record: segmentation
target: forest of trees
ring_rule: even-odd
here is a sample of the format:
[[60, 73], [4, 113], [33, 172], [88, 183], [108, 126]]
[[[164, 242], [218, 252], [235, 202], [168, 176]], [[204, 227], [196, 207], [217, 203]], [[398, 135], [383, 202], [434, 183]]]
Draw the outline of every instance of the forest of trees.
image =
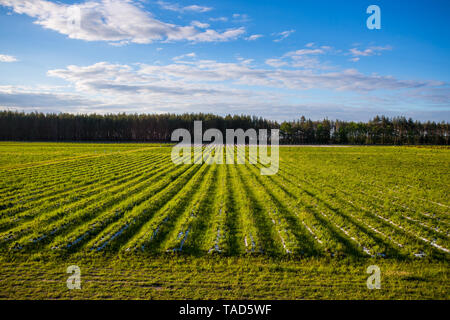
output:
[[224, 117], [211, 114], [184, 114], [180, 115], [170, 114], [110, 114], [104, 115], [92, 114], [88, 115], [29, 113], [6, 111], [0, 111], [0, 140], [29, 141], [105, 141], [120, 142], [131, 141], [170, 142], [172, 132], [178, 128], [186, 128], [192, 132], [194, 120], [203, 120], [203, 130], [210, 128], [216, 128], [225, 133], [225, 129], [267, 129], [276, 128], [280, 129], [280, 143], [287, 144], [424, 144], [449, 145], [449, 122], [420, 122], [402, 117], [390, 118], [379, 116], [368, 122], [356, 122], [324, 120], [314, 121], [302, 117], [294, 121], [280, 123], [252, 116], [234, 116], [228, 115]]

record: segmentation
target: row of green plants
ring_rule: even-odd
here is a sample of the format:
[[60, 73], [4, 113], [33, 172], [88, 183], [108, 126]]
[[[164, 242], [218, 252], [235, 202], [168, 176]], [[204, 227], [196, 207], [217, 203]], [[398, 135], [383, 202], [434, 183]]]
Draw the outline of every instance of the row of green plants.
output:
[[247, 254], [342, 257], [340, 256], [448, 259], [450, 244], [448, 236], [449, 229], [448, 200], [444, 195], [448, 192], [448, 150], [400, 148], [294, 148], [284, 147], [280, 149], [280, 169], [276, 175], [261, 176], [261, 163], [249, 164], [250, 156], [247, 151], [245, 165], [209, 164], [174, 165], [170, 159], [171, 147], [122, 146], [108, 147], [112, 152], [95, 154], [89, 145], [73, 152], [71, 161], [70, 152], [74, 144], [60, 147], [70, 149], [57, 153], [56, 159], [48, 158], [42, 150], [43, 162], [36, 155], [36, 149], [28, 159], [24, 148], [22, 162], [28, 166], [0, 166], [0, 177], [4, 178], [0, 188], [3, 192], [0, 197], [0, 249], [26, 252], [44, 250], [70, 254], [81, 251], [97, 254], [101, 252], [134, 252], [241, 255]]

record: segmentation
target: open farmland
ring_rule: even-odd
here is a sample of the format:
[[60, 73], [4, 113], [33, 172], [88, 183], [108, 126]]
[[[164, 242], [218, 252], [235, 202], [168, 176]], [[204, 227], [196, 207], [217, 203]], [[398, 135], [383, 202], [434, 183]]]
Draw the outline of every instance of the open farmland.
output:
[[[171, 146], [157, 144], [5, 143], [0, 143], [0, 241], [3, 297], [15, 296], [12, 284], [21, 278], [11, 270], [44, 261], [42, 266], [53, 272], [59, 262], [64, 278], [64, 260], [87, 259], [98, 268], [105, 257], [134, 261], [145, 258], [150, 266], [160, 259], [162, 273], [173, 258], [174, 269], [182, 261], [207, 265], [218, 263], [224, 271], [234, 270], [229, 263], [246, 265], [255, 260], [252, 273], [268, 259], [267, 266], [279, 265], [280, 270], [272, 269], [270, 281], [285, 274], [284, 269], [305, 268], [305, 263], [326, 268], [338, 265], [344, 275], [350, 276], [349, 265], [388, 264], [400, 274], [407, 271], [393, 265], [398, 263], [415, 272], [427, 272], [427, 266], [439, 272], [415, 277], [429, 282], [415, 288], [438, 298], [448, 298], [449, 225], [450, 152], [448, 148], [422, 147], [354, 147], [336, 148], [314, 147], [280, 147], [280, 167], [277, 175], [260, 176], [259, 164], [229, 165], [175, 165], [170, 161]], [[236, 297], [240, 298], [265, 297], [248, 294], [241, 296], [208, 290], [212, 295], [199, 295], [204, 298]], [[267, 289], [268, 298], [289, 298], [288, 290], [277, 294]], [[303, 292], [290, 297], [323, 297], [315, 291], [309, 295]], [[342, 291], [334, 293], [328, 287], [330, 297], [342, 297]], [[397, 288], [400, 292], [389, 297], [400, 298], [404, 292]], [[200, 297], [187, 293], [177, 298]], [[52, 295], [47, 287], [42, 296]], [[367, 277], [362, 268], [359, 277]], [[22, 277], [27, 278], [27, 271], [21, 271]], [[365, 285], [364, 278], [359, 284], [362, 289]]]

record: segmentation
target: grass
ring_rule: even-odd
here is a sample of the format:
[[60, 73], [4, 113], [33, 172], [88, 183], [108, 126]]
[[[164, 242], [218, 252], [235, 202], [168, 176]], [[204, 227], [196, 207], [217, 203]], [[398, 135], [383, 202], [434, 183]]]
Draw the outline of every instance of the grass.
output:
[[[378, 147], [314, 148], [280, 147], [280, 169], [276, 175], [260, 176], [261, 164], [225, 165], [174, 165], [170, 160], [171, 146], [155, 144], [25, 143], [0, 142], [0, 299], [110, 298], [142, 299], [449, 299], [449, 233], [450, 149], [429, 147]], [[373, 263], [381, 268], [382, 290], [367, 290], [365, 269]], [[82, 290], [68, 290], [66, 268], [72, 264], [78, 265], [82, 272]]]
[[[134, 254], [128, 255], [74, 256], [67, 258], [45, 256], [2, 258], [0, 266], [2, 277], [0, 284], [0, 299], [7, 299], [449, 299], [449, 269], [447, 263], [432, 261], [352, 260], [344, 259], [310, 258], [298, 260], [288, 258], [203, 256], [199, 257], [174, 254], [154, 256]], [[370, 264], [377, 264], [381, 270], [381, 290], [368, 290], [366, 284], [367, 277], [366, 270]], [[77, 264], [81, 270], [81, 290], [67, 290], [66, 281], [70, 275], [66, 273], [67, 266]]]

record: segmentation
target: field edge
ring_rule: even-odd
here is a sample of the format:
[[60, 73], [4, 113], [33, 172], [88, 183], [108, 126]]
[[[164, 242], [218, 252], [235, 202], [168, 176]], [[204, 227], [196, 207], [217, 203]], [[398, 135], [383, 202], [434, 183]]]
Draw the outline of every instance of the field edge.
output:
[[[178, 300], [183, 299], [233, 299], [254, 300], [279, 299], [283, 300], [316, 299], [449, 299], [450, 285], [448, 264], [444, 261], [423, 260], [399, 261], [388, 259], [344, 259], [310, 258], [299, 259], [285, 258], [270, 258], [262, 256], [234, 257], [213, 256], [199, 257], [172, 254], [160, 256], [144, 255], [113, 255], [89, 256], [80, 254], [67, 257], [60, 257], [40, 255], [4, 256], [0, 257], [0, 299], [141, 299], [145, 300], [152, 299]], [[366, 282], [369, 275], [366, 270], [369, 265], [378, 265], [381, 271], [381, 289], [368, 290]], [[81, 289], [68, 290], [66, 281], [71, 275], [66, 271], [69, 265], [78, 265], [81, 271]]]

